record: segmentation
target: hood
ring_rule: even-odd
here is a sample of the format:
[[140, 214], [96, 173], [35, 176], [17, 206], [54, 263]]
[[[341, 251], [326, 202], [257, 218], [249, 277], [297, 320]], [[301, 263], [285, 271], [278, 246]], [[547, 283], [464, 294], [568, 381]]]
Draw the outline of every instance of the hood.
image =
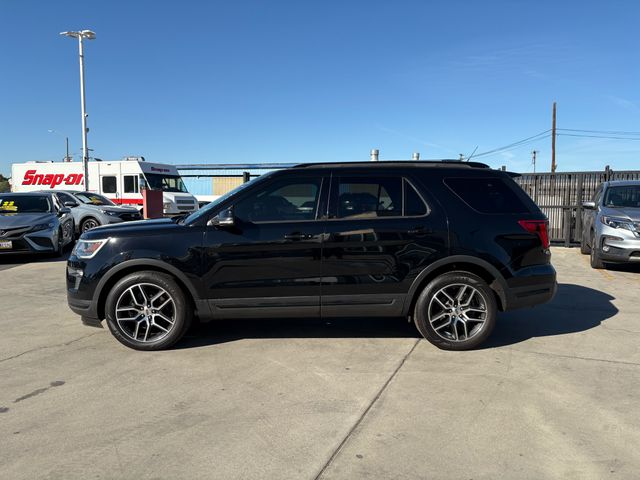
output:
[[122, 213], [136, 213], [139, 211], [137, 208], [129, 206], [99, 206], [95, 205], [96, 208], [109, 212]]
[[602, 207], [602, 214], [610, 216], [615, 216], [624, 218], [628, 218], [635, 222], [640, 221], [640, 208], [634, 208], [628, 207], [626, 208], [622, 207], [618, 208], [608, 207]]
[[55, 214], [49, 213], [0, 213], [0, 229], [6, 229], [31, 226], [43, 223], [47, 223], [56, 218]]
[[163, 195], [166, 195], [171, 196], [177, 198], [188, 198], [190, 199], [195, 198], [191, 193], [187, 192], [177, 192], [163, 191]]
[[87, 239], [97, 239], [104, 238], [108, 236], [128, 236], [150, 234], [155, 234], [168, 232], [177, 227], [176, 222], [170, 218], [158, 218], [160, 219], [141, 220], [105, 225], [94, 228], [82, 234], [82, 238]]

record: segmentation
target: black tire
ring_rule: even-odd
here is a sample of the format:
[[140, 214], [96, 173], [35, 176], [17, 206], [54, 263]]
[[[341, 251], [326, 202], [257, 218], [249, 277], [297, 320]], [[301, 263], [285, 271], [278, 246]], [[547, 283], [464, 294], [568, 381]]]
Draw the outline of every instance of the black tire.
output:
[[[494, 293], [484, 280], [472, 273], [461, 271], [456, 271], [440, 275], [431, 281], [420, 294], [416, 303], [414, 313], [414, 319], [416, 327], [426, 340], [441, 349], [459, 351], [473, 349], [482, 343], [488, 338], [495, 326], [497, 313], [497, 304]], [[448, 295], [462, 290], [462, 286], [472, 287], [477, 293], [473, 294], [473, 306], [477, 306], [478, 312], [473, 314], [477, 319], [467, 322], [457, 320], [451, 325], [452, 316], [456, 317], [456, 313], [444, 313], [445, 316], [449, 315], [442, 324], [436, 324], [437, 320], [433, 320], [434, 326], [430, 320], [430, 316], [434, 313], [434, 308], [440, 308], [441, 303], [433, 297], [441, 294], [443, 288]], [[466, 338], [462, 339], [458, 332], [464, 334], [465, 330], [461, 330], [458, 323], [468, 330]], [[443, 308], [435, 317], [442, 314], [445, 309]], [[454, 330], [458, 340], [453, 339]], [[460, 302], [453, 294], [453, 299]], [[459, 307], [451, 307], [452, 311]], [[480, 323], [481, 316], [484, 322]], [[445, 323], [448, 319], [449, 323]]]
[[591, 248], [587, 243], [586, 239], [586, 235], [584, 233], [581, 235], [580, 250], [581, 254], [586, 255], [590, 254], [591, 252]]
[[[121, 343], [133, 349], [149, 351], [167, 349], [180, 340], [188, 329], [191, 323], [193, 315], [193, 309], [184, 292], [170, 275], [153, 271], [143, 271], [125, 276], [113, 286], [107, 297], [105, 305], [105, 313], [108, 327], [115, 338]], [[136, 286], [143, 284], [143, 289], [153, 292], [153, 288], [164, 290], [167, 295], [159, 298], [160, 302], [170, 297], [172, 301], [173, 325], [163, 322], [169, 333], [159, 333], [159, 337], [156, 341], [149, 337], [147, 341], [142, 341], [132, 338], [131, 332], [125, 328], [134, 328], [133, 325], [139, 323], [143, 328], [140, 332], [140, 336], [145, 332], [145, 328], [152, 329], [153, 325], [149, 328], [149, 321], [144, 319], [139, 322], [123, 320], [118, 322], [116, 318], [116, 306], [119, 300], [124, 303], [125, 296], [130, 294], [129, 288], [133, 287], [139, 292]], [[145, 313], [139, 311], [136, 318], [144, 317]], [[132, 318], [137, 314], [131, 312]], [[154, 330], [160, 329], [159, 324]], [[138, 333], [137, 329], [134, 333]]]
[[593, 269], [604, 269], [605, 265], [600, 256], [596, 243], [594, 235], [592, 233], [591, 240], [590, 264]]
[[89, 217], [84, 219], [81, 223], [80, 228], [80, 234], [84, 233], [85, 231], [89, 230], [98, 226], [100, 226], [100, 224], [96, 219], [92, 217]]

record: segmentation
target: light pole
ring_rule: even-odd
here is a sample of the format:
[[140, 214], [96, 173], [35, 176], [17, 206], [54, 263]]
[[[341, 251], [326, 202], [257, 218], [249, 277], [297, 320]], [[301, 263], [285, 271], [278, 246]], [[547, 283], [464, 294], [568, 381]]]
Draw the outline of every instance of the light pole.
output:
[[97, 37], [94, 32], [90, 30], [84, 30], [80, 31], [71, 31], [61, 32], [60, 35], [71, 37], [78, 38], [79, 48], [80, 76], [81, 107], [82, 121], [83, 156], [84, 184], [85, 190], [89, 191], [88, 158], [87, 135], [88, 130], [86, 125], [87, 121], [87, 117], [85, 101], [84, 63], [83, 44], [83, 39], [93, 40]]
[[[68, 136], [64, 135], [65, 140], [66, 144], [66, 155], [64, 159], [65, 162], [70, 162], [71, 160], [70, 156], [69, 155], [69, 141]], [[50, 133], [54, 133], [63, 136], [61, 133], [53, 129], [48, 129], [49, 134]]]

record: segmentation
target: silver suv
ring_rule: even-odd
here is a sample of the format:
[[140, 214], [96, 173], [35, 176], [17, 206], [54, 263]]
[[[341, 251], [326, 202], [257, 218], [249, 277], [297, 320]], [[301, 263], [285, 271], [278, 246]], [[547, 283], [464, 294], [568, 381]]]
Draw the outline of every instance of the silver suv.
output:
[[640, 181], [610, 181], [602, 184], [597, 190], [592, 201], [584, 202], [583, 225], [581, 240], [581, 253], [590, 254], [591, 266], [596, 269], [605, 268], [605, 263], [617, 263], [640, 262]]
[[138, 209], [132, 206], [118, 206], [104, 196], [90, 192], [60, 191], [54, 192], [61, 204], [71, 209], [75, 224], [77, 233], [82, 233], [98, 226], [134, 220], [140, 220], [143, 218]]

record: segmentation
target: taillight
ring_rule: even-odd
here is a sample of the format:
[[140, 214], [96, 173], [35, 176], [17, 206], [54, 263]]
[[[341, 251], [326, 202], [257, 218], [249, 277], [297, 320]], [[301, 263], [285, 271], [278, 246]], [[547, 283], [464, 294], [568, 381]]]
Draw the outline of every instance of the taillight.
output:
[[548, 221], [544, 220], [518, 220], [519, 225], [529, 232], [535, 234], [537, 234], [541, 241], [544, 249], [548, 249], [550, 245], [548, 233]]

